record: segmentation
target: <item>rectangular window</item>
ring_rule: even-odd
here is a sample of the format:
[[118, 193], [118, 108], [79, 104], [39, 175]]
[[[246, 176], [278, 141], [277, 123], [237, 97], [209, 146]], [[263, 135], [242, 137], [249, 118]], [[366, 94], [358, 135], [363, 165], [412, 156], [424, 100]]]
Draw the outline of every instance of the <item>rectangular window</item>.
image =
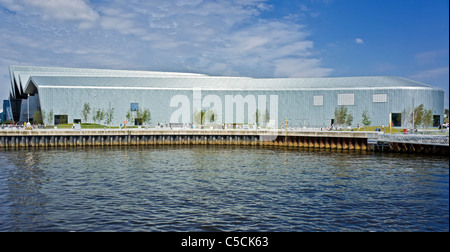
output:
[[130, 103], [130, 107], [131, 111], [138, 111], [138, 103]]
[[320, 96], [314, 96], [313, 99], [313, 106], [323, 106], [323, 95], [318, 95]]
[[354, 93], [347, 93], [343, 94], [338, 94], [338, 103], [337, 105], [354, 105]]
[[54, 115], [54, 123], [55, 125], [62, 124], [67, 124], [68, 122], [68, 115]]
[[387, 102], [387, 94], [374, 94], [373, 97], [373, 103], [383, 103]]

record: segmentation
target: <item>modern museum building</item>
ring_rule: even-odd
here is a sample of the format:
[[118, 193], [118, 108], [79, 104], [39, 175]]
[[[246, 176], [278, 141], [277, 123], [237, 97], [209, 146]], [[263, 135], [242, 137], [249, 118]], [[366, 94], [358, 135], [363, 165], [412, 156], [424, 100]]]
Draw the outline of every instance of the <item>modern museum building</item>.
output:
[[[329, 127], [335, 123], [335, 111], [344, 106], [353, 119], [349, 122], [353, 127], [363, 124], [363, 114], [369, 119], [371, 125], [390, 125], [394, 127], [408, 127], [413, 108], [422, 105], [427, 110], [432, 112], [434, 126], [442, 125], [444, 113], [444, 90], [435, 87], [401, 77], [381, 76], [313, 78], [256, 78], [209, 76], [204, 74], [142, 71], [21, 66], [10, 66], [11, 89], [6, 114], [10, 114], [14, 122], [35, 121], [36, 113], [41, 113], [41, 123], [53, 125], [63, 123], [96, 123], [118, 126], [122, 124], [134, 125], [143, 122], [139, 119], [145, 111], [147, 115], [145, 122], [152, 126], [162, 123], [190, 125], [239, 125], [248, 124], [280, 128], [288, 124], [288, 127]], [[97, 111], [102, 112], [105, 116], [95, 117]]]

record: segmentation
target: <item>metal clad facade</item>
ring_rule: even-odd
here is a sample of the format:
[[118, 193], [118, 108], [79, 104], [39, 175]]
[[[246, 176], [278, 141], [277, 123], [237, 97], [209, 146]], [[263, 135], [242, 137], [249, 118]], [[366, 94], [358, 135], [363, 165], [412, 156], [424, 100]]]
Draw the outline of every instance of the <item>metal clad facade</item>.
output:
[[[84, 103], [89, 103], [91, 108], [90, 118], [96, 109], [109, 110], [109, 102], [114, 110], [113, 125], [119, 125], [124, 121], [132, 103], [138, 103], [139, 108], [150, 110], [152, 117], [151, 124], [170, 122], [170, 117], [181, 105], [174, 107], [170, 107], [170, 100], [177, 95], [187, 96], [189, 100], [189, 105], [190, 116], [194, 117], [193, 98], [193, 90], [133, 90], [62, 88], [40, 88], [39, 93], [42, 110], [48, 113], [52, 110], [54, 115], [68, 115], [68, 121], [73, 123], [73, 119], [82, 119], [81, 113]], [[307, 127], [325, 127], [330, 126], [335, 110], [338, 106], [338, 96], [341, 91], [331, 90], [323, 90], [319, 91], [313, 90], [275, 90], [271, 91], [249, 90], [234, 91], [214, 90], [201, 90], [202, 99], [209, 95], [216, 95], [221, 99], [222, 115], [221, 122], [228, 123], [236, 122], [236, 110], [234, 106], [234, 121], [225, 121], [225, 106], [226, 96], [235, 96], [240, 95], [245, 98], [248, 94], [256, 98], [256, 107], [260, 106], [258, 102], [258, 96], [264, 96], [266, 100], [266, 109], [270, 108], [270, 95], [278, 95], [278, 125], [282, 125], [287, 118], [290, 126]], [[346, 106], [353, 117], [353, 125], [362, 124], [362, 114], [365, 109], [368, 113], [373, 125], [388, 125], [391, 113], [412, 112], [412, 98], [416, 106], [423, 104], [425, 108], [433, 110], [433, 115], [439, 115], [443, 120], [443, 93], [435, 90], [399, 89], [374, 90], [365, 89], [351, 91], [354, 96], [354, 105]], [[244, 107], [244, 123], [252, 123], [256, 121], [255, 114], [248, 114], [248, 107]], [[373, 102], [373, 94], [382, 92], [387, 95], [387, 102]], [[323, 95], [323, 106], [314, 106], [314, 95]], [[209, 110], [211, 106], [201, 106], [205, 111]]]
[[[352, 127], [362, 123], [362, 112], [367, 111], [373, 125], [388, 125], [392, 113], [412, 112], [413, 100], [415, 108], [422, 103], [426, 109], [431, 109], [434, 115], [439, 116], [442, 124], [444, 111], [444, 91], [427, 85], [397, 77], [361, 77], [339, 78], [285, 79], [262, 79], [227, 77], [214, 77], [196, 74], [168, 73], [129, 71], [81, 69], [23, 67], [18, 70], [10, 69], [12, 82], [12, 96], [25, 97], [29, 94], [39, 93], [34, 97], [30, 113], [39, 107], [47, 115], [67, 115], [68, 123], [72, 123], [75, 119], [82, 119], [82, 111], [84, 103], [89, 103], [92, 109], [87, 122], [93, 122], [92, 115], [98, 109], [108, 110], [110, 106], [114, 111], [112, 125], [123, 124], [127, 114], [131, 109], [131, 104], [137, 104], [140, 109], [149, 109], [152, 119], [150, 124], [174, 122], [192, 123], [199, 107], [207, 112], [213, 105], [209, 103], [209, 99], [218, 99], [218, 104], [213, 104], [221, 111], [214, 111], [220, 118], [216, 122], [227, 123], [256, 123], [256, 108], [260, 114], [264, 113], [263, 109], [276, 111], [276, 124], [281, 127], [288, 119], [289, 126], [298, 127], [329, 127], [334, 116], [335, 109], [340, 105], [346, 106], [353, 117]], [[226, 115], [230, 110], [229, 100], [238, 100], [247, 99], [242, 108], [233, 103], [233, 116], [231, 121]], [[24, 98], [22, 102], [21, 120], [27, 118], [23, 116], [24, 107], [27, 102]], [[199, 92], [201, 100], [194, 100], [194, 92]], [[44, 122], [51, 125], [49, 118], [45, 115]], [[177, 117], [179, 112], [185, 116]], [[18, 77], [22, 83], [16, 83]], [[21, 89], [22, 94], [15, 94]], [[404, 120], [401, 127], [406, 127]], [[14, 85], [21, 86], [15, 90]], [[243, 121], [239, 119], [242, 115]]]

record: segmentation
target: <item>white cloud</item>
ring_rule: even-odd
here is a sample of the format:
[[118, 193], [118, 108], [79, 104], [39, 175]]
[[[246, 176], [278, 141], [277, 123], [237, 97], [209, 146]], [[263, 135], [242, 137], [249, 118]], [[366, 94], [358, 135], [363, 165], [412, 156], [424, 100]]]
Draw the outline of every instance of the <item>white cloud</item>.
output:
[[22, 2], [17, 0], [0, 0], [0, 4], [2, 5], [11, 11], [15, 12], [19, 12], [24, 10], [24, 7]]
[[[308, 35], [303, 26], [292, 23], [286, 23], [274, 21], [261, 21], [255, 24], [238, 31], [232, 32], [223, 38], [227, 46], [220, 49], [222, 59], [239, 72], [240, 75], [245, 75], [245, 72], [250, 71], [254, 73], [254, 75], [268, 77], [272, 76], [283, 77], [291, 77], [308, 76], [320, 77], [329, 72], [325, 69], [320, 67], [320, 60], [314, 60], [309, 58], [318, 55], [314, 48], [314, 43], [306, 39]], [[303, 65], [301, 67], [294, 67], [286, 62], [292, 63], [297, 66]], [[253, 66], [253, 70], [248, 69]], [[301, 73], [302, 70], [306, 72]]]
[[282, 77], [297, 77], [302, 78], [321, 77], [329, 75], [333, 70], [329, 68], [324, 68], [320, 67], [320, 60], [316, 59], [308, 59], [301, 58], [297, 59], [283, 59], [275, 60], [276, 69], [275, 70], [275, 76]]
[[172, 71], [187, 71], [217, 75], [226, 75], [264, 77], [321, 77], [329, 75], [332, 69], [322, 67], [319, 52], [314, 47], [314, 42], [308, 39], [310, 35], [305, 25], [294, 19], [264, 19], [261, 13], [271, 11], [271, 7], [266, 0], [233, 0], [229, 1], [201, 0], [181, 0], [123, 1], [119, 0], [105, 1], [70, 0], [0, 0], [0, 5], [11, 12], [0, 12], [2, 23], [0, 27], [0, 52], [2, 56], [0, 68], [5, 69], [11, 64], [128, 69], [138, 69]]
[[12, 11], [19, 12], [23, 15], [36, 15], [41, 16], [43, 20], [70, 21], [78, 22], [80, 28], [90, 28], [97, 20], [99, 16], [97, 12], [90, 7], [85, 1], [81, 0], [0, 0], [0, 3]]
[[444, 49], [442, 50], [438, 50], [421, 52], [416, 54], [415, 57], [416, 61], [420, 64], [423, 65], [433, 64], [440, 61], [441, 60], [445, 60], [445, 57], [448, 57], [449, 51], [448, 49]]
[[413, 74], [411, 78], [414, 79], [421, 81], [433, 80], [439, 78], [443, 76], [449, 76], [449, 67], [439, 67], [441, 68], [437, 68], [420, 71], [414, 74]]
[[364, 40], [360, 38], [356, 38], [355, 41], [355, 43], [360, 44], [364, 44]]

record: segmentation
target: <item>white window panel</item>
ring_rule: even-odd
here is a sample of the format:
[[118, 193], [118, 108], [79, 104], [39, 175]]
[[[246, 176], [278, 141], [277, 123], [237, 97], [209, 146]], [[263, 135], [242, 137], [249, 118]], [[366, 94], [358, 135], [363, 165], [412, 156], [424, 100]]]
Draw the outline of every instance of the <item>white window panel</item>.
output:
[[387, 94], [374, 94], [373, 97], [373, 103], [383, 103], [387, 102]]
[[318, 95], [320, 96], [314, 96], [313, 99], [313, 106], [323, 106], [323, 95]]
[[338, 104], [336, 105], [354, 105], [354, 93], [346, 93], [342, 94], [338, 94]]

